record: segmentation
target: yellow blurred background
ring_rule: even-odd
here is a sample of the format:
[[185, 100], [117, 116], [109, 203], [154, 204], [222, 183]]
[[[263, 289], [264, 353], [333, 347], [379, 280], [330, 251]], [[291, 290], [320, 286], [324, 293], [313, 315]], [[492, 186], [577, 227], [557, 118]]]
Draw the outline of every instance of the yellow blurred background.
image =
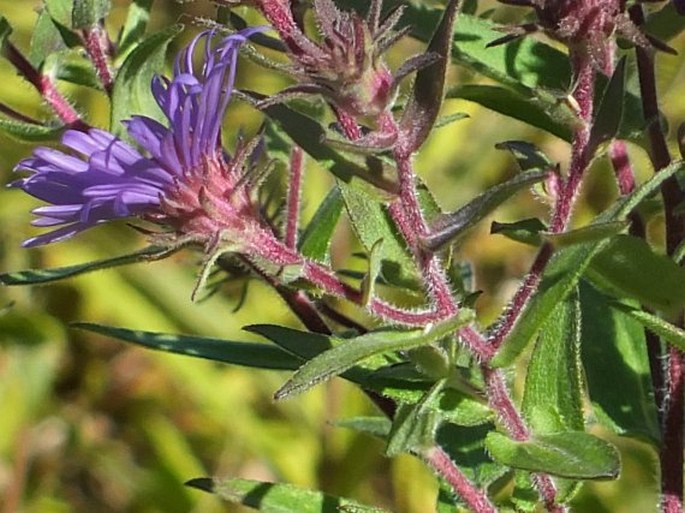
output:
[[[374, 439], [332, 426], [334, 420], [374, 411], [362, 395], [340, 379], [284, 402], [274, 403], [271, 397], [287, 375], [219, 365], [201, 360], [152, 352], [69, 328], [69, 323], [77, 320], [156, 331], [209, 335], [235, 340], [257, 340], [240, 327], [257, 323], [299, 324], [268, 288], [251, 282], [246, 304], [235, 313], [240, 288], [226, 287], [203, 303], [192, 303], [189, 298], [198, 268], [197, 255], [184, 253], [171, 259], [99, 272], [48, 286], [29, 288], [0, 288], [0, 309], [14, 305], [0, 316], [0, 513], [124, 512], [145, 513], [248, 511], [182, 485], [189, 478], [212, 475], [288, 482], [347, 496], [400, 513], [427, 513], [434, 510], [437, 485], [421, 463], [406, 455], [387, 462], [381, 457], [382, 445]], [[511, 173], [514, 165], [508, 155], [493, 148], [496, 141], [523, 139], [536, 142], [563, 165], [569, 153], [565, 143], [464, 101], [448, 101], [443, 113], [469, 112], [470, 118], [435, 132], [420, 156], [416, 167], [443, 207], [450, 210]], [[32, 234], [29, 210], [38, 204], [17, 190], [0, 190], [0, 272], [35, 267], [55, 267], [98, 259], [141, 248], [145, 239], [125, 225], [100, 227], [66, 242], [40, 249], [22, 250], [19, 243]], [[654, 453], [645, 443], [616, 439], [623, 452], [624, 469], [619, 481], [590, 484], [577, 500], [574, 512], [643, 513], [655, 510], [657, 470]], [[531, 262], [529, 249], [488, 233], [489, 222], [483, 222], [456, 255], [475, 263], [477, 286], [485, 291], [478, 305], [483, 318], [491, 321]], [[673, 127], [685, 117], [683, 58], [659, 56], [662, 102]], [[212, 18], [215, 7], [210, 1], [178, 2], [157, 0], [152, 10], [152, 30], [180, 20], [188, 25], [176, 48], [194, 31], [193, 18]], [[6, 61], [0, 61], [0, 101], [22, 112], [44, 118], [47, 112], [32, 88], [20, 79]], [[0, 12], [13, 26], [12, 42], [27, 51], [39, 1], [0, 0]], [[597, 163], [585, 189], [578, 222], [607, 205], [616, 192], [606, 163]], [[92, 123], [106, 128], [108, 110], [105, 96], [87, 89], [59, 84]], [[310, 162], [304, 199], [304, 220], [309, 219], [332, 182], [322, 169]], [[0, 134], [0, 183], [11, 182], [13, 166], [32, 148]], [[499, 222], [545, 214], [546, 206], [524, 193], [495, 214]], [[241, 84], [270, 93], [283, 85], [282, 79], [264, 75], [252, 64], [242, 63]], [[236, 105], [230, 112], [231, 123], [253, 131], [260, 118], [245, 105]], [[355, 249], [353, 237], [344, 225], [337, 231], [334, 248], [338, 262]], [[116, 1], [107, 29], [115, 36], [129, 2]], [[652, 173], [644, 152], [630, 148], [640, 180]], [[408, 52], [421, 50], [418, 44], [407, 41], [394, 50], [389, 61], [396, 67]], [[685, 41], [682, 37], [671, 44], [683, 52]], [[455, 68], [452, 76], [456, 81], [466, 74]], [[503, 16], [516, 11], [503, 9]]]

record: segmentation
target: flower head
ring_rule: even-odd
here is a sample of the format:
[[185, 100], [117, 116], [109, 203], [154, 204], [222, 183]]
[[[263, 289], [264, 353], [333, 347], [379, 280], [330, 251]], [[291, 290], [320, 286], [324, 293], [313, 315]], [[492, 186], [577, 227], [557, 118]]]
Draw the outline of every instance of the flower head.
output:
[[[129, 135], [140, 145], [144, 153], [104, 130], [91, 129], [86, 132], [67, 130], [61, 140], [67, 151], [44, 148], [37, 148], [31, 157], [20, 162], [16, 168], [31, 174], [10, 184], [50, 204], [33, 210], [38, 217], [32, 224], [43, 227], [58, 227], [51, 231], [25, 241], [24, 246], [33, 246], [60, 241], [93, 226], [114, 219], [139, 216], [173, 227], [176, 235], [204, 242], [226, 230], [244, 230], [247, 224], [259, 225], [244, 174], [256, 145], [242, 142], [232, 159], [221, 148], [220, 134], [223, 118], [233, 90], [239, 47], [253, 34], [262, 28], [250, 28], [224, 38], [213, 46], [213, 32], [202, 32], [180, 53], [175, 63], [172, 78], [156, 77], [152, 84], [152, 94], [168, 121], [168, 127], [145, 116], [133, 116], [126, 124]], [[202, 39], [205, 40], [203, 65], [197, 70], [193, 63], [194, 51]]]

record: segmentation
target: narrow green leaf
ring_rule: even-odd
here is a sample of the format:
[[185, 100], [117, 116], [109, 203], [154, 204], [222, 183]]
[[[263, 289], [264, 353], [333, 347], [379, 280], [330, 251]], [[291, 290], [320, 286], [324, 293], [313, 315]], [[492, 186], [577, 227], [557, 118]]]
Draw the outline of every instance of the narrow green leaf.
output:
[[343, 209], [343, 200], [339, 189], [335, 187], [328, 194], [309, 223], [300, 240], [299, 247], [300, 253], [314, 260], [324, 263], [330, 263], [330, 246], [333, 234]]
[[[594, 242], [588, 242], [571, 246], [558, 250], [546, 268], [541, 282], [505, 341], [491, 362], [494, 367], [510, 365], [532, 339], [558, 303], [564, 299], [574, 288], [594, 257], [609, 243], [607, 239]], [[594, 224], [601, 224], [616, 221], [623, 221], [632, 210], [653, 193], [657, 191], [664, 180], [680, 171], [685, 167], [682, 161], [678, 161], [661, 170], [630, 194], [597, 217]]]
[[62, 25], [66, 28], [71, 28], [74, 0], [44, 0], [44, 4], [50, 15], [58, 24]]
[[571, 294], [556, 306], [552, 313], [543, 325], [527, 368], [522, 407], [523, 414], [535, 434], [541, 434], [564, 431], [580, 431], [584, 429], [584, 421], [582, 407], [582, 371], [580, 355], [581, 313], [577, 294]]
[[531, 126], [541, 129], [566, 141], [571, 141], [572, 135], [571, 123], [572, 111], [562, 103], [555, 104], [553, 109], [550, 105], [543, 105], [539, 100], [523, 95], [516, 91], [501, 86], [478, 84], [462, 84], [451, 89], [446, 93], [446, 98], [453, 99], [462, 99], [476, 103], [490, 110], [523, 122]]
[[381, 260], [383, 240], [381, 239], [374, 244], [368, 257], [368, 271], [362, 280], [360, 285], [360, 289], [362, 294], [362, 304], [368, 305], [369, 303], [375, 295], [375, 288], [376, 282], [380, 274], [382, 264]]
[[241, 479], [223, 479], [197, 478], [187, 482], [186, 485], [214, 494], [230, 503], [244, 505], [264, 513], [339, 513], [343, 512], [356, 513], [387, 513], [381, 509], [363, 505], [351, 500], [308, 490], [287, 484], [271, 483]]
[[538, 246], [542, 244], [542, 239], [541, 232], [545, 231], [547, 227], [539, 218], [531, 218], [511, 223], [500, 223], [493, 220], [490, 231], [491, 234], [500, 234], [512, 240], [534, 246]]
[[72, 23], [72, 27], [76, 29], [86, 28], [96, 24], [107, 16], [111, 8], [111, 0], [73, 0]]
[[141, 115], [145, 115], [155, 119], [161, 119], [162, 115], [150, 91], [150, 85], [154, 74], [160, 72], [163, 68], [165, 60], [165, 53], [168, 43], [183, 30], [183, 25], [177, 24], [162, 31], [149, 36], [144, 40], [130, 53], [117, 73], [112, 92], [110, 130], [117, 135], [122, 135], [125, 131], [121, 121], [130, 117], [131, 112]]
[[667, 342], [677, 347], [685, 352], [685, 330], [684, 330], [657, 316], [638, 308], [622, 303], [612, 301], [611, 306], [616, 309], [632, 318]]
[[237, 342], [220, 339], [174, 334], [158, 333], [107, 326], [89, 323], [73, 323], [73, 327], [130, 342], [150, 349], [206, 359], [219, 362], [249, 367], [277, 370], [295, 370], [302, 364], [302, 360], [280, 348], [267, 344], [244, 342]]
[[685, 305], [685, 270], [666, 256], [656, 254], [644, 239], [626, 235], [620, 235], [613, 238], [610, 243], [595, 256], [587, 274], [593, 282], [620, 297], [633, 298], [648, 306], [667, 312], [675, 311]]
[[648, 14], [645, 25], [641, 28], [644, 32], [658, 38], [663, 41], [667, 41], [673, 38], [685, 30], [685, 16], [683, 16], [682, 7], [677, 7], [678, 2], [670, 2], [658, 11]]
[[495, 149], [510, 151], [516, 160], [521, 171], [547, 171], [557, 166], [548, 158], [546, 154], [535, 145], [527, 141], [510, 140], [495, 144]]
[[7, 285], [31, 285], [47, 283], [80, 275], [86, 273], [123, 265], [162, 258], [174, 252], [168, 248], [156, 246], [150, 246], [142, 250], [130, 254], [83, 264], [51, 269], [36, 269], [12, 272], [0, 274], [0, 283]]
[[347, 212], [355, 232], [365, 250], [370, 253], [375, 243], [379, 240], [383, 240], [380, 256], [382, 260], [395, 263], [402, 276], [407, 279], [415, 277], [417, 272], [415, 264], [408, 251], [405, 244], [401, 239], [388, 215], [382, 202], [376, 198], [363, 182], [353, 181], [349, 184], [339, 180], [337, 184], [342, 195]]
[[492, 432], [487, 435], [486, 446], [493, 458], [501, 463], [514, 468], [535, 472], [541, 472], [560, 477], [585, 480], [608, 479], [616, 479], [620, 469], [620, 459], [618, 451], [613, 445], [593, 435], [580, 431], [573, 431], [536, 436], [528, 441], [522, 442], [514, 441], [497, 432]]
[[6, 38], [10, 35], [12, 31], [12, 27], [4, 16], [0, 15], [0, 48], [4, 43]]
[[557, 234], [546, 232], [541, 235], [544, 241], [550, 242], [555, 248], [561, 248], [588, 242], [598, 242], [605, 239], [608, 239], [626, 230], [629, 226], [628, 221], [612, 221], [614, 222], [598, 223], [592, 224], [581, 228]]
[[10, 119], [0, 117], [0, 131], [22, 142], [38, 142], [53, 141], [59, 138], [64, 127], [60, 126], [51, 126], [41, 125]]
[[126, 19], [119, 39], [117, 56], [126, 55], [143, 36], [145, 32], [150, 16], [150, 9], [154, 0], [133, 0], [128, 7]]
[[[54, 71], [56, 78], [79, 85], [82, 85], [97, 90], [102, 90], [102, 84], [97, 75], [91, 63], [82, 57], [77, 59], [61, 59], [54, 67]], [[49, 63], [46, 67], [50, 67]]]
[[487, 434], [494, 429], [492, 423], [466, 427], [451, 424], [445, 424], [438, 429], [436, 441], [447, 453], [464, 475], [479, 488], [486, 489], [495, 481], [503, 477], [510, 469], [494, 460], [487, 451], [485, 444]]
[[434, 445], [435, 432], [441, 421], [439, 414], [436, 410], [428, 407], [431, 403], [435, 401], [443, 388], [445, 381], [440, 380], [428, 391], [417, 404], [400, 404], [394, 417], [385, 452], [387, 457], [393, 457], [403, 453], [419, 452]]
[[407, 152], [414, 152], [421, 146], [428, 136], [437, 118], [443, 99], [446, 76], [452, 45], [453, 28], [457, 12], [460, 5], [460, 0], [450, 0], [444, 10], [440, 21], [435, 30], [427, 49], [427, 53], [432, 53], [439, 57], [434, 63], [422, 69], [417, 72], [410, 98], [405, 108], [399, 124], [400, 130], [403, 134]]
[[[31, 35], [30, 49], [28, 57], [30, 62], [37, 68], [41, 69], [43, 63], [48, 56], [66, 48], [64, 41], [61, 34], [47, 9], [43, 8], [39, 13]], [[0, 36], [1, 43], [2, 36]]]
[[424, 246], [432, 251], [436, 251], [448, 244], [452, 244], [458, 241], [473, 227], [516, 193], [544, 180], [549, 174], [545, 171], [526, 171], [503, 183], [492, 187], [456, 211], [440, 215], [433, 221], [430, 234], [423, 238], [422, 242]]
[[661, 439], [657, 418], [657, 411], [654, 399], [644, 329], [637, 321], [612, 309], [609, 300], [586, 282], [580, 281], [580, 298], [583, 323], [582, 330], [582, 357], [589, 394], [595, 414], [600, 421], [618, 434], [644, 437], [656, 444]]
[[590, 146], [594, 147], [615, 137], [621, 125], [623, 114], [625, 90], [626, 60], [625, 55], [617, 65], [608, 84], [606, 85], [602, 99], [597, 110], [590, 134]]
[[429, 330], [388, 330], [372, 332], [350, 339], [342, 340], [331, 349], [306, 362], [275, 394], [275, 399], [282, 399], [296, 393], [300, 393], [325, 380], [340, 374], [370, 357], [390, 352], [415, 348], [441, 339], [452, 334], [458, 329], [473, 320], [473, 311], [462, 310], [457, 316], [433, 327]]
[[246, 331], [260, 335], [270, 340], [292, 354], [306, 360], [310, 360], [316, 356], [332, 347], [331, 338], [325, 335], [318, 334], [275, 325], [252, 325], [242, 328]]
[[386, 439], [390, 433], [392, 426], [392, 421], [386, 417], [376, 416], [378, 417], [356, 417], [335, 421], [334, 425], [338, 427], [350, 429], [382, 439]]

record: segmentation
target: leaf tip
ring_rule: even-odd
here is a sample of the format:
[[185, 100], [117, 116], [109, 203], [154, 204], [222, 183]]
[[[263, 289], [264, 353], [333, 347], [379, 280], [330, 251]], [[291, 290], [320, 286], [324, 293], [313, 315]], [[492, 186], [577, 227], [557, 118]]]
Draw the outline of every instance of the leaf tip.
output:
[[206, 477], [200, 478], [194, 478], [187, 481], [183, 485], [194, 488], [210, 493], [215, 493], [215, 484], [213, 479]]

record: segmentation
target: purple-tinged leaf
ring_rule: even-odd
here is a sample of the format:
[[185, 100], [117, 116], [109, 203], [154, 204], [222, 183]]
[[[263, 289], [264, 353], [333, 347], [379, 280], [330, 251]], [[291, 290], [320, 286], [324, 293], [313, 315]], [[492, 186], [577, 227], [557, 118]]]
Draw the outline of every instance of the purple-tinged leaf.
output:
[[461, 0], [450, 0], [427, 48], [427, 53], [437, 54], [438, 60], [418, 71], [416, 77], [410, 99], [404, 111], [400, 124], [403, 151], [411, 153], [417, 150], [423, 143], [428, 136], [438, 116], [443, 99], [446, 75], [451, 53], [454, 24]]

